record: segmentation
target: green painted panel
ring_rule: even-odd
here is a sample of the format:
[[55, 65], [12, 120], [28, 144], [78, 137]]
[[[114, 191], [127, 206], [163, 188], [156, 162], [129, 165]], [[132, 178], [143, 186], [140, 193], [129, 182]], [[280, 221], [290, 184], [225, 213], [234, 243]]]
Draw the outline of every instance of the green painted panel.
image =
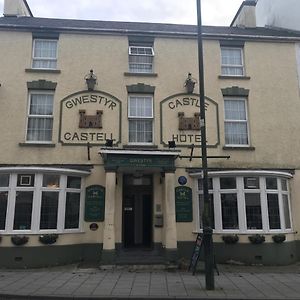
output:
[[192, 222], [193, 220], [192, 199], [192, 189], [188, 187], [183, 186], [179, 186], [175, 188], [175, 195], [176, 215], [176, 222]]
[[103, 186], [97, 185], [92, 185], [86, 188], [85, 207], [85, 221], [90, 222], [100, 222], [104, 221], [105, 203], [105, 189]]

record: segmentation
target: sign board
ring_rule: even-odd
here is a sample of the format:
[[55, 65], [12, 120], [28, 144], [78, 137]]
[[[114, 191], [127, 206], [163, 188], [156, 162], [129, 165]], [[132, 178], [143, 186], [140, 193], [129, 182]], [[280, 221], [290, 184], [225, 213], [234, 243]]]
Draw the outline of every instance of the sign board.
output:
[[202, 234], [198, 233], [197, 236], [195, 243], [193, 252], [190, 263], [189, 267], [189, 271], [192, 271], [193, 275], [195, 274], [198, 261], [200, 256], [201, 250], [203, 243]]
[[105, 189], [103, 186], [97, 185], [93, 185], [86, 188], [85, 205], [85, 221], [90, 222], [103, 222], [104, 220], [105, 204]]
[[192, 198], [192, 189], [188, 187], [184, 186], [179, 186], [175, 188], [175, 196], [176, 216], [176, 222], [192, 222], [193, 220]]

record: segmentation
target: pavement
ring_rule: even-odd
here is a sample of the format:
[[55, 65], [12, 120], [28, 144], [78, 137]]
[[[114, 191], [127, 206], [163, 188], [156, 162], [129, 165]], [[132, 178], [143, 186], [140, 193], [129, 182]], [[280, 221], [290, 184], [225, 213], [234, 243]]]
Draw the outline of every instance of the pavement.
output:
[[68, 266], [44, 269], [8, 270], [0, 269], [0, 300], [13, 299], [141, 299], [248, 299], [300, 299], [300, 263], [289, 266], [279, 267], [218, 265], [220, 274], [215, 276], [215, 290], [209, 291], [205, 289], [205, 275], [200, 269], [195, 276], [186, 270], [165, 270], [155, 266], [149, 267], [105, 267], [101, 269], [93, 267], [73, 265]]

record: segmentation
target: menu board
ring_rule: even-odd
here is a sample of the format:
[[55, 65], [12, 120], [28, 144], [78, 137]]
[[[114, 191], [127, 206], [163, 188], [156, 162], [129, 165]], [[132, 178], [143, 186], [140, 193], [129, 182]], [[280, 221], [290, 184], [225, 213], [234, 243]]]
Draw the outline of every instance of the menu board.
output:
[[192, 198], [192, 189], [188, 187], [184, 186], [179, 186], [175, 188], [175, 195], [176, 215], [176, 222], [192, 222], [193, 220]]
[[104, 220], [105, 204], [105, 189], [103, 186], [97, 185], [91, 185], [86, 188], [85, 203], [85, 221], [90, 222], [103, 222]]

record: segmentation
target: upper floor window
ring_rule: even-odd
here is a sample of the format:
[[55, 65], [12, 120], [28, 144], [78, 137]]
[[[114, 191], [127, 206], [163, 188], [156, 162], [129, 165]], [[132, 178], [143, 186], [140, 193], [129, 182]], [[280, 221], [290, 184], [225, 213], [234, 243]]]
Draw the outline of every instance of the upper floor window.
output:
[[225, 145], [238, 146], [249, 145], [248, 122], [247, 107], [245, 98], [224, 98], [224, 104], [225, 140]]
[[35, 92], [31, 91], [29, 95], [28, 115], [26, 141], [31, 142], [52, 142], [53, 115], [53, 101], [54, 95], [50, 92]]
[[34, 39], [33, 44], [33, 51], [32, 68], [37, 69], [56, 69], [57, 65], [57, 40], [43, 39]]
[[243, 48], [235, 47], [221, 47], [221, 74], [227, 76], [244, 76], [244, 65], [243, 52]]
[[129, 96], [128, 110], [129, 128], [129, 143], [153, 143], [153, 96]]
[[153, 73], [153, 64], [154, 52], [153, 47], [148, 46], [144, 46], [140, 45], [142, 46], [129, 46], [129, 71], [133, 73]]
[[71, 230], [80, 230], [80, 222], [82, 215], [82, 178], [79, 176], [54, 174], [48, 173], [42, 174], [40, 173], [30, 174], [26, 173], [12, 174], [0, 174], [0, 231], [12, 233], [49, 231], [60, 232]]

